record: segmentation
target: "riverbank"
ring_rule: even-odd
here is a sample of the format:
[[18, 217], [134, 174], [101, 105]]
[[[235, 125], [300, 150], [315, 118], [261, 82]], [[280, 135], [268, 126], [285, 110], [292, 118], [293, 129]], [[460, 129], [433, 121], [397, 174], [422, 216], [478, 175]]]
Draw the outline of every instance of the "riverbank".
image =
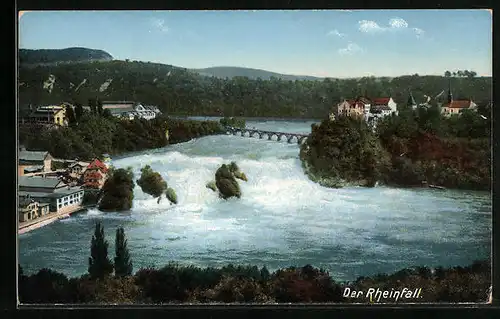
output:
[[19, 222], [18, 234], [23, 234], [50, 224], [60, 219], [68, 218], [73, 214], [83, 211], [87, 209], [87, 207], [81, 206], [76, 207], [64, 208], [59, 211], [60, 212], [54, 213], [50, 213], [44, 216], [25, 222]]
[[175, 264], [169, 264], [159, 269], [153, 268], [142, 268], [132, 276], [120, 277], [109, 277], [99, 280], [92, 279], [87, 275], [75, 278], [68, 278], [63, 274], [47, 269], [43, 269], [31, 276], [24, 275], [21, 267], [19, 282], [19, 298], [22, 303], [142, 304], [193, 303], [197, 304], [216, 303], [357, 303], [365, 304], [376, 303], [392, 304], [396, 303], [463, 302], [488, 303], [491, 297], [491, 266], [489, 260], [481, 260], [466, 267], [434, 268], [422, 267], [406, 268], [391, 274], [380, 274], [370, 277], [360, 277], [352, 282], [336, 281], [329, 273], [310, 265], [284, 268], [271, 273], [265, 267], [228, 265], [220, 268], [182, 267]]

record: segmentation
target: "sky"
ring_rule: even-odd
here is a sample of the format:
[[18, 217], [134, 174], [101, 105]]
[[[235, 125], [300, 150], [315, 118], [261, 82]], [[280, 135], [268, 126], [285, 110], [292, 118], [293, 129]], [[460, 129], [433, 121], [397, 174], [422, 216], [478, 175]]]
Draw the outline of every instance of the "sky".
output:
[[202, 68], [218, 66], [231, 66], [255, 68], [286, 74], [341, 78], [368, 76], [396, 76], [408, 74], [431, 75], [442, 75], [447, 70], [472, 70], [483, 76], [492, 76], [492, 16], [489, 10], [267, 10], [252, 11], [33, 11], [23, 13], [19, 20], [18, 36], [19, 48], [32, 49], [58, 49], [72, 47], [85, 47], [104, 50], [111, 54], [115, 59], [157, 62], [187, 68]]

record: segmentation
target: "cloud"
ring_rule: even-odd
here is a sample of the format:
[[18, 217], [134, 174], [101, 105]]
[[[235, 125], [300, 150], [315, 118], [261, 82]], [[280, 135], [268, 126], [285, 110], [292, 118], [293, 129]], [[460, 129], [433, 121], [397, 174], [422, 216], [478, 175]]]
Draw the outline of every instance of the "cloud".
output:
[[333, 36], [342, 37], [340, 38], [347, 36], [343, 33], [340, 33], [339, 31], [335, 29], [336, 30], [332, 30], [327, 33], [327, 36]]
[[408, 23], [403, 19], [399, 18], [391, 18], [389, 22], [390, 28], [397, 29], [403, 28], [407, 28], [408, 27]]
[[425, 31], [419, 28], [412, 28], [412, 29], [415, 33], [417, 37], [418, 38], [422, 37], [424, 35]]
[[368, 20], [363, 20], [359, 21], [359, 29], [361, 32], [368, 33], [380, 32], [385, 31], [385, 28], [382, 27], [377, 24], [376, 22]]
[[347, 47], [339, 49], [338, 52], [341, 55], [350, 55], [361, 52], [363, 51], [361, 47], [360, 46], [352, 42], [348, 44]]
[[152, 20], [151, 18], [151, 23], [153, 27], [161, 32], [166, 33], [170, 30], [169, 29], [165, 24], [165, 23], [164, 19], [153, 18]]
[[[400, 31], [409, 30], [409, 24], [404, 19], [400, 18], [391, 18], [389, 21], [387, 26], [381, 26], [374, 21], [368, 20], [362, 20], [358, 22], [359, 26], [359, 30], [364, 33], [381, 33], [389, 31]], [[419, 28], [413, 27], [411, 29], [415, 34], [418, 39], [424, 36], [425, 31]]]

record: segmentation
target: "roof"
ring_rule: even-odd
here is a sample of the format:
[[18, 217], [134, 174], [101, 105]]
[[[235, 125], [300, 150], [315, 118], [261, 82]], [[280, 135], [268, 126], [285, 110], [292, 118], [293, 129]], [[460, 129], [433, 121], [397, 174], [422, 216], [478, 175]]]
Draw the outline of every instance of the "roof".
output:
[[22, 161], [44, 161], [47, 156], [50, 155], [47, 151], [24, 151], [24, 150], [19, 152], [19, 160]]
[[126, 112], [133, 112], [135, 111], [133, 107], [122, 107], [124, 106], [117, 108], [108, 108], [111, 114], [120, 114]]
[[103, 109], [110, 109], [110, 111], [115, 108], [123, 108], [127, 106], [128, 105], [132, 105], [132, 106], [136, 104], [136, 102], [130, 101], [103, 101], [102, 103]]
[[447, 103], [443, 105], [443, 107], [454, 108], [461, 108], [459, 109], [465, 108], [469, 108], [471, 105], [471, 101], [469, 100], [453, 100], [451, 103]]
[[80, 187], [73, 187], [69, 189], [68, 188], [64, 188], [51, 193], [45, 192], [38, 192], [20, 191], [18, 192], [19, 196], [28, 196], [28, 194], [31, 198], [44, 199], [62, 198], [62, 197], [76, 193], [81, 191], [85, 191]]
[[376, 105], [387, 105], [389, 102], [391, 98], [390, 97], [388, 98], [377, 98], [373, 99], [373, 104]]
[[362, 102], [364, 104], [369, 104], [372, 102], [367, 98], [363, 97], [359, 97], [355, 100]]
[[29, 172], [35, 172], [41, 170], [43, 170], [44, 166], [42, 165], [34, 165], [36, 166], [32, 166], [24, 168], [24, 171]]
[[107, 171], [107, 166], [102, 162], [98, 159], [94, 159], [88, 166], [87, 168], [89, 169], [93, 169], [98, 168], [104, 170], [102, 171]]
[[18, 179], [18, 183], [20, 188], [23, 187], [42, 188], [55, 189], [56, 187], [60, 187], [64, 185], [58, 178], [51, 178], [37, 177], [23, 176], [19, 176]]
[[103, 157], [110, 157], [110, 155], [106, 153], [102, 154]]
[[71, 168], [77, 166], [86, 167], [90, 164], [86, 162], [82, 162], [78, 161], [79, 162], [75, 162], [69, 165], [68, 167]]

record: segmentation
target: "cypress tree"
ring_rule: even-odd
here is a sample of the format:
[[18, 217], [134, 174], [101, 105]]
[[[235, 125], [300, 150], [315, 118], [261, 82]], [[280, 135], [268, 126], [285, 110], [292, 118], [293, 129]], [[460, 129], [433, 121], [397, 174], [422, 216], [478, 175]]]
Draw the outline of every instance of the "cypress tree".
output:
[[103, 108], [102, 101], [99, 99], [98, 98], [96, 102], [97, 106], [97, 114], [102, 115], [103, 115]]
[[96, 112], [96, 106], [93, 99], [89, 99], [88, 104], [89, 104], [90, 112], [91, 114], [95, 114]]
[[77, 121], [75, 113], [72, 107], [70, 106], [66, 106], [66, 116], [68, 120], [68, 124], [71, 126], [73, 126], [75, 125]]
[[75, 115], [76, 121], [79, 121], [83, 115], [84, 111], [83, 106], [79, 103], [75, 103]]
[[115, 259], [114, 257], [115, 276], [119, 277], [130, 276], [132, 273], [133, 267], [132, 263], [130, 259], [129, 251], [127, 247], [127, 241], [125, 237], [124, 231], [125, 230], [121, 227], [116, 230], [115, 245]]
[[88, 271], [92, 278], [103, 278], [113, 272], [113, 266], [112, 262], [108, 258], [108, 243], [105, 239], [104, 233], [104, 229], [100, 222], [96, 222], [95, 232], [92, 238], [91, 245], [91, 257], [89, 257], [89, 264]]

